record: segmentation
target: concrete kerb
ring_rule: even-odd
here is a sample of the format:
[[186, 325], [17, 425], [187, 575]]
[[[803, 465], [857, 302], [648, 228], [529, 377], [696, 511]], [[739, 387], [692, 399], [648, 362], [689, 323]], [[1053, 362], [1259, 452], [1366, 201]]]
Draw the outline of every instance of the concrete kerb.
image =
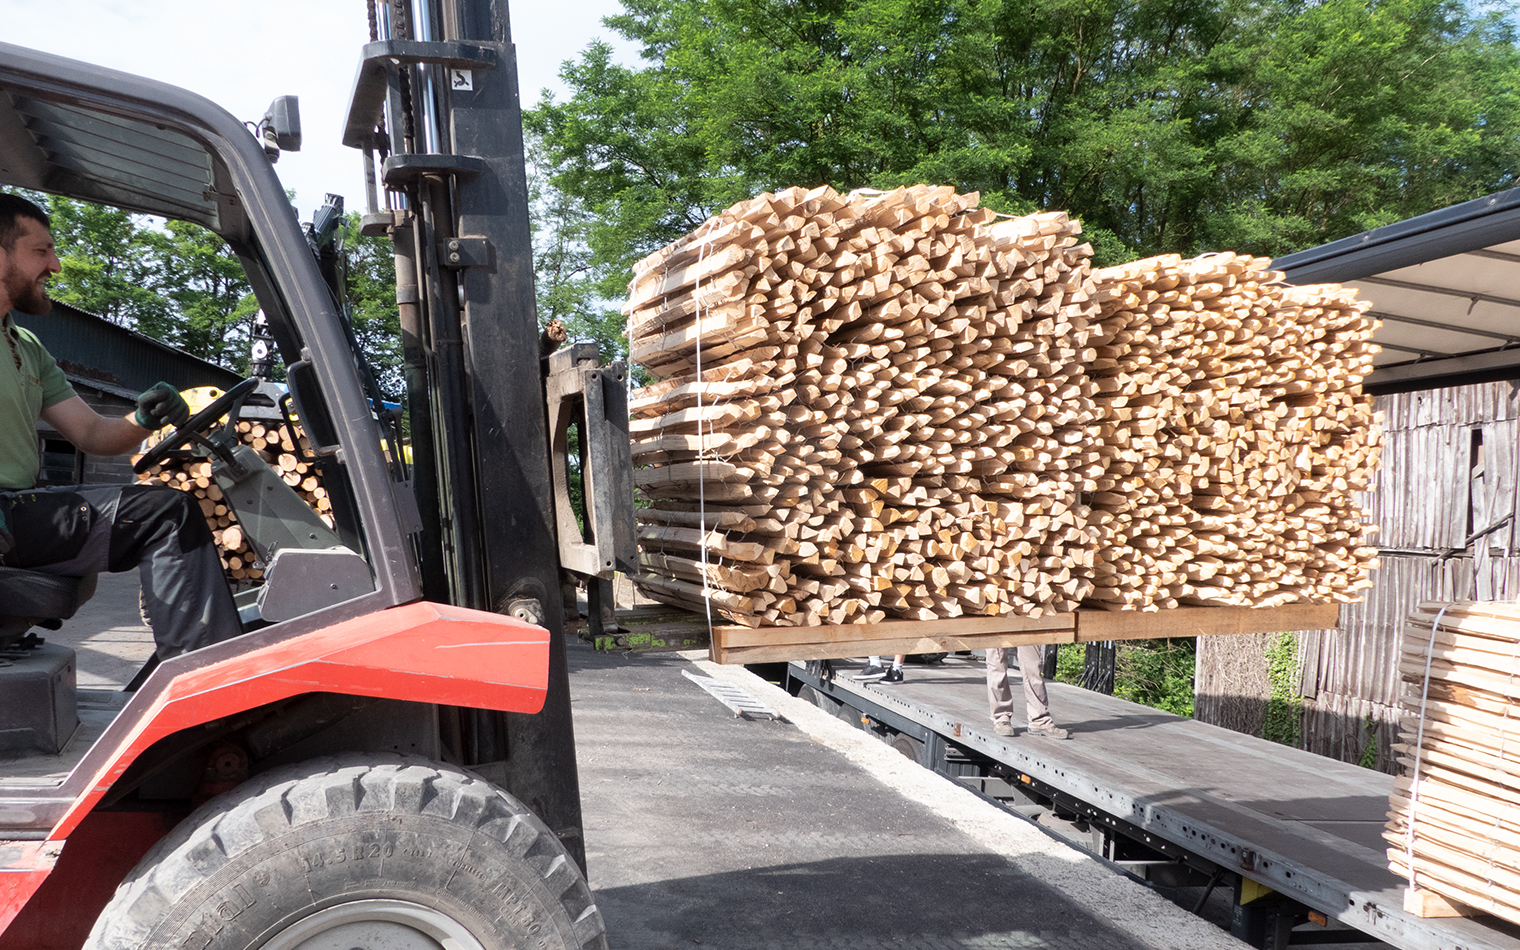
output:
[[808, 737], [837, 752], [898, 794], [936, 813], [989, 850], [1002, 856], [1014, 867], [1059, 890], [1115, 928], [1158, 950], [1181, 948], [1243, 948], [1249, 946], [1130, 879], [1118, 874], [1097, 859], [1055, 839], [1027, 821], [1004, 811], [943, 776], [917, 765], [883, 742], [843, 722], [741, 667], [711, 663], [703, 652], [691, 651], [679, 654], [707, 675], [739, 685], [771, 705]]

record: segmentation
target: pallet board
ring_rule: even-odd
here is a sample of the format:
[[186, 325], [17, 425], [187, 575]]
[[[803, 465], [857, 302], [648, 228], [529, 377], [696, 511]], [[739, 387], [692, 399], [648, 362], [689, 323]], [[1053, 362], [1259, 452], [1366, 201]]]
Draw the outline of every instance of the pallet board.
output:
[[1272, 608], [1179, 608], [1156, 612], [1085, 610], [1039, 618], [1004, 617], [756, 629], [735, 625], [713, 627], [710, 655], [714, 662], [730, 664], [848, 658], [872, 654], [889, 655], [982, 649], [1023, 645], [1234, 634], [1334, 628], [1338, 620], [1339, 605], [1294, 605]]

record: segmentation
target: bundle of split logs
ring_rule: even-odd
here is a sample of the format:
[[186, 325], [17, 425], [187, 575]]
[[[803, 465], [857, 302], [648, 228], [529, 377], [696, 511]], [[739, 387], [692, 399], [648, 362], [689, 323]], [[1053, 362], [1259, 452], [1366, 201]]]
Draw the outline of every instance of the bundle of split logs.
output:
[[1367, 523], [1352, 494], [1368, 489], [1379, 448], [1370, 399], [1359, 386], [1372, 363], [1374, 322], [1362, 316], [1369, 304], [1354, 301], [1355, 291], [1332, 285], [1286, 287], [1267, 261], [1223, 253], [1186, 260], [1170, 255], [1097, 271], [1099, 317], [1091, 341], [1096, 355], [1086, 368], [1098, 391], [1105, 470], [1087, 497], [1100, 538], [1092, 602], [1121, 609], [1200, 605], [1261, 606], [1343, 600], [1370, 583], [1366, 573], [1377, 551], [1366, 544]]
[[[235, 513], [212, 478], [210, 461], [185, 456], [174, 456], [138, 476], [145, 483], [160, 483], [194, 494], [212, 530], [228, 579], [241, 586], [251, 586], [262, 581], [264, 568], [237, 521]], [[265, 460], [330, 527], [333, 523], [330, 501], [316, 467], [301, 459], [311, 457], [306, 437], [297, 424], [294, 440], [283, 424], [242, 421], [237, 424], [238, 440], [251, 448]]]
[[1520, 760], [1520, 723], [1513, 714], [1520, 696], [1520, 605], [1497, 603], [1425, 603], [1410, 617], [1403, 631], [1400, 671], [1403, 684], [1400, 759], [1403, 774], [1396, 782], [1385, 834], [1391, 871], [1413, 884], [1406, 902], [1407, 909], [1431, 917], [1483, 911], [1520, 924]]
[[[1094, 273], [1077, 222], [1058, 212], [1011, 218], [976, 209], [977, 196], [921, 185], [884, 194], [794, 189], [741, 203], [636, 265], [628, 304], [633, 360], [663, 379], [635, 393], [631, 404], [636, 482], [651, 506], [640, 510], [641, 589], [656, 600], [702, 608], [705, 600], [731, 621], [754, 626], [1065, 613], [1082, 604], [1151, 609], [1182, 603], [1264, 604], [1351, 598], [1370, 560], [1350, 493], [1364, 488], [1375, 455], [1370, 412], [1358, 384], [1370, 358], [1370, 324], [1345, 290], [1284, 288], [1255, 260], [1226, 255], [1188, 262], [1169, 257]], [[1277, 572], [1257, 570], [1258, 557], [1296, 551]], [[1280, 462], [1294, 471], [1274, 477], [1261, 472]]]

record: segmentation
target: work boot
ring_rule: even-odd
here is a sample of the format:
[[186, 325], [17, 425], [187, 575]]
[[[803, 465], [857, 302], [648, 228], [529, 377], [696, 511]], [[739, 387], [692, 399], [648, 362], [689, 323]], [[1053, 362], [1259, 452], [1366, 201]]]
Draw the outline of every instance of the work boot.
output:
[[1029, 735], [1039, 736], [1054, 739], [1065, 740], [1070, 738], [1070, 733], [1066, 730], [1060, 727], [1052, 725], [1045, 726], [1031, 726], [1026, 730]]
[[994, 721], [993, 730], [997, 735], [1010, 737], [1015, 735], [1015, 729], [1011, 721], [1004, 719]]

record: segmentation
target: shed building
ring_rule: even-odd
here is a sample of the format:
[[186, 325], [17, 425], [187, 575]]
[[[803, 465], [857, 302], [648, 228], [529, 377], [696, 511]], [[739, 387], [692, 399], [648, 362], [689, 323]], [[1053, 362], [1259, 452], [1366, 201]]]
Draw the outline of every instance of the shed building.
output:
[[[59, 364], [81, 398], [103, 415], [124, 415], [134, 409], [137, 395], [162, 380], [181, 390], [206, 385], [226, 390], [241, 380], [237, 374], [177, 348], [67, 304], [55, 301], [51, 312], [41, 317], [12, 313], [18, 324], [34, 332]], [[105, 458], [83, 455], [44, 421], [38, 424], [40, 462], [39, 485], [127, 482], [133, 480], [128, 456]]]

